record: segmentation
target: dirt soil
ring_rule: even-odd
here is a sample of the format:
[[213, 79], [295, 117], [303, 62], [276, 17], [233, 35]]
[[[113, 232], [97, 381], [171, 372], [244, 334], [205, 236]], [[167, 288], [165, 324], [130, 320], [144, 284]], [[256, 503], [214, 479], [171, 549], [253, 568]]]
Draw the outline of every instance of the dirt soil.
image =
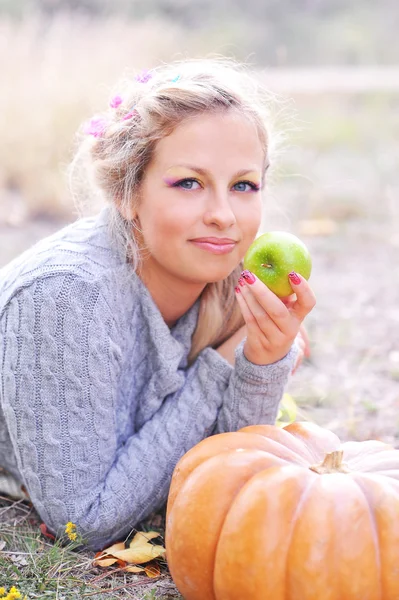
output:
[[[309, 248], [313, 258], [312, 286], [317, 296], [317, 305], [306, 322], [311, 342], [311, 356], [290, 381], [288, 389], [300, 406], [300, 418], [310, 419], [334, 431], [344, 439], [362, 439], [377, 438], [399, 446], [399, 233], [396, 222], [389, 223], [385, 220], [353, 218], [340, 223], [335, 233], [318, 231], [317, 235], [298, 232]], [[0, 267], [41, 238], [63, 226], [63, 221], [31, 220], [19, 226], [0, 224]]]

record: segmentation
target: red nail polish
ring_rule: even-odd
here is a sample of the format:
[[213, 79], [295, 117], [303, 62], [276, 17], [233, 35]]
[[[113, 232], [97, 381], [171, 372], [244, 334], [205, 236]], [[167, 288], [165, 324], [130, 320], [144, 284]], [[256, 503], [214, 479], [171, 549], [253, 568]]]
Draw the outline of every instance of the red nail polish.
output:
[[255, 276], [248, 270], [244, 270], [241, 274], [241, 275], [245, 280], [248, 284], [253, 284], [256, 280]]
[[288, 278], [289, 276], [290, 281], [295, 285], [297, 285], [301, 283], [301, 279], [300, 278], [297, 274], [297, 273], [293, 271], [294, 272], [289, 273]]
[[243, 277], [240, 277], [238, 281], [239, 284], [242, 288], [245, 284], [245, 281]]
[[241, 293], [240, 288], [237, 286], [234, 288], [236, 293]]

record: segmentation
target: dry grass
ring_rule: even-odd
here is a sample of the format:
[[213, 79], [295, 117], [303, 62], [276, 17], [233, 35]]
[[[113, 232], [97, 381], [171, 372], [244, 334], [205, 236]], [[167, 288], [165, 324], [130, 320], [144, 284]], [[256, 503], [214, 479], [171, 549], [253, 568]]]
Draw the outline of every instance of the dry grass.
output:
[[[39, 530], [40, 518], [29, 503], [24, 501], [15, 501], [5, 496], [0, 496], [0, 586], [9, 589], [14, 586], [21, 592], [22, 596], [27, 595], [28, 599], [81, 600], [91, 599], [100, 600], [134, 599], [141, 600], [164, 600], [181, 599], [169, 575], [166, 563], [160, 562], [161, 575], [154, 580], [145, 575], [124, 573], [122, 569], [117, 567], [102, 568], [93, 566], [94, 553], [86, 550], [77, 542], [71, 542], [63, 547], [58, 540], [54, 542], [45, 538]], [[142, 530], [159, 530], [163, 535], [163, 526], [156, 528], [150, 520], [143, 524]], [[157, 519], [159, 523], [164, 523], [160, 515], [156, 515], [153, 520]]]

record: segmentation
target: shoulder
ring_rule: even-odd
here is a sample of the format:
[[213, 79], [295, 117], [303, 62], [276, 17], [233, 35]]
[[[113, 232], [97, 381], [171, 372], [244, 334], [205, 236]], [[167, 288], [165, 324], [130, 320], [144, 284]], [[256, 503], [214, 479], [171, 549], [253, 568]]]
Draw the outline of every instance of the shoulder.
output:
[[90, 298], [101, 297], [112, 312], [118, 303], [123, 303], [123, 296], [135, 293], [135, 275], [128, 267], [111, 240], [106, 208], [97, 216], [80, 219], [45, 238], [16, 258], [0, 270], [0, 317], [13, 297], [26, 291], [26, 296], [44, 296], [48, 299], [57, 299], [58, 303], [63, 299], [77, 306], [85, 305]]

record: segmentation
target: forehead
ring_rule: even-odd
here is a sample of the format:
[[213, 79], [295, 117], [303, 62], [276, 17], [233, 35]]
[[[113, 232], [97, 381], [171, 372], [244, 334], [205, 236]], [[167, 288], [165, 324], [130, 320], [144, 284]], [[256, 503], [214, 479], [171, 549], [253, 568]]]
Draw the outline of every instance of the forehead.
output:
[[194, 163], [207, 168], [220, 163], [234, 163], [234, 167], [241, 167], [243, 162], [249, 162], [257, 164], [261, 167], [264, 157], [264, 151], [255, 122], [234, 110], [214, 113], [205, 113], [186, 119], [169, 135], [159, 141], [155, 149], [154, 158], [158, 165], [167, 168], [178, 161]]

